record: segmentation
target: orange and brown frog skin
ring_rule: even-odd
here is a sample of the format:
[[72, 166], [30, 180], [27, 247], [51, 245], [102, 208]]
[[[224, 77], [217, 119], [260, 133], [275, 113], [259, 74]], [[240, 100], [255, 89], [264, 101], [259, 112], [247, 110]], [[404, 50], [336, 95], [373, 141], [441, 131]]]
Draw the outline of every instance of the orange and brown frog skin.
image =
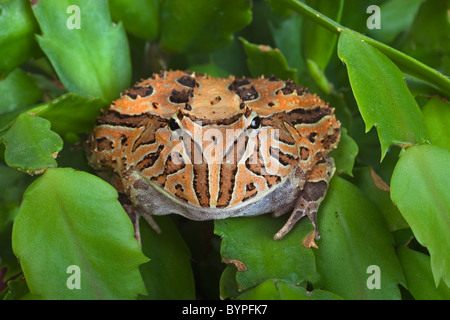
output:
[[329, 182], [335, 170], [334, 160], [326, 155], [337, 146], [340, 136], [340, 124], [331, 108], [318, 97], [291, 81], [284, 81], [274, 78], [218, 78], [182, 71], [164, 71], [140, 82], [125, 92], [98, 119], [87, 144], [88, 162], [122, 194], [130, 200], [124, 206], [138, 227], [139, 216], [143, 216], [155, 228], [151, 215], [179, 214], [192, 220], [205, 220], [270, 213], [277, 217], [286, 213], [291, 213], [285, 225], [274, 235], [274, 239], [282, 239], [300, 218], [307, 216], [314, 226], [316, 239], [319, 235], [316, 219], [317, 210], [326, 193]]

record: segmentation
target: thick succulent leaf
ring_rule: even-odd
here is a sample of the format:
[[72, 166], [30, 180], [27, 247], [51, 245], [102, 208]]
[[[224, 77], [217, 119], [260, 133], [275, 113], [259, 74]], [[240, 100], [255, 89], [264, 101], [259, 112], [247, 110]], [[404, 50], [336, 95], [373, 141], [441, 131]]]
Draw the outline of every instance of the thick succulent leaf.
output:
[[428, 138], [421, 112], [411, 93], [406, 86], [403, 75], [396, 65], [383, 54], [371, 45], [366, 43], [357, 33], [346, 29], [340, 34], [338, 46], [338, 54], [340, 58], [346, 65], [351, 86], [360, 111], [366, 125], [366, 131], [370, 130], [372, 126], [376, 126], [382, 150], [383, 159], [389, 146], [395, 144], [407, 146], [425, 142]]
[[50, 60], [64, 86], [70, 91], [88, 97], [97, 97], [110, 101], [119, 96], [120, 92], [130, 86], [131, 76], [131, 65], [127, 38], [122, 24], [113, 25], [108, 8], [107, 0], [90, 1], [86, 0], [71, 1], [67, 0], [39, 0], [32, 7], [43, 34], [37, 38], [40, 46]]
[[372, 168], [366, 167], [361, 167], [356, 169], [355, 170], [355, 174], [351, 182], [355, 184], [366, 196], [370, 200], [375, 204], [378, 209], [383, 215], [390, 231], [394, 231], [410, 227], [397, 208], [393, 203], [390, 197], [389, 187], [375, 172]]
[[25, 0], [10, 0], [8, 1], [0, 1], [0, 80], [10, 72], [23, 63], [38, 52], [39, 48], [33, 35], [38, 31], [38, 26], [29, 5], [29, 1]]
[[194, 2], [182, 0], [167, 0], [162, 3], [160, 18], [160, 42], [162, 47], [167, 50], [178, 53], [186, 53], [214, 51], [231, 43], [234, 33], [243, 28], [251, 22], [252, 16], [251, 9], [252, 5], [251, 1], [245, 0], [199, 0]]
[[436, 95], [421, 109], [423, 113], [426, 127], [430, 135], [430, 140], [433, 145], [436, 145], [450, 150], [450, 103], [444, 101]]
[[391, 182], [391, 197], [405, 219], [411, 227], [418, 241], [430, 251], [431, 265], [436, 286], [438, 286], [441, 279], [450, 287], [450, 201], [449, 193], [450, 187], [450, 150], [433, 145], [422, 145], [409, 148], [402, 154], [394, 171]]
[[[317, 263], [317, 268], [323, 282], [322, 288], [335, 293], [345, 299], [400, 299], [400, 293], [397, 284], [404, 282], [402, 271], [398, 260], [393, 249], [393, 240], [382, 215], [357, 187], [335, 175], [331, 181], [329, 189], [318, 216], [318, 223], [321, 234], [321, 239], [317, 241], [319, 249], [314, 251]], [[372, 284], [376, 285], [377, 275], [381, 288], [371, 287]], [[378, 269], [379, 273], [374, 270]]]
[[3, 114], [0, 120], [0, 132], [8, 130], [18, 116], [25, 112], [31, 115], [36, 115], [51, 122], [52, 130], [56, 132], [65, 138], [69, 135], [84, 133], [90, 131], [95, 124], [96, 117], [100, 114], [100, 110], [108, 107], [108, 103], [104, 99], [98, 98], [86, 98], [74, 93], [67, 93], [49, 102], [44, 103], [37, 106], [32, 106], [14, 110], [7, 113]]
[[221, 275], [219, 284], [220, 296], [221, 299], [224, 300], [228, 298], [232, 298], [237, 297], [240, 293], [236, 280], [236, 275], [237, 269], [235, 265], [231, 264], [227, 264]]
[[237, 268], [236, 278], [238, 289], [243, 290], [254, 286], [268, 279], [280, 279], [295, 284], [301, 284], [307, 281], [315, 282], [316, 270], [313, 251], [302, 246], [302, 241], [313, 229], [309, 221], [302, 221], [281, 240], [273, 240], [273, 236], [283, 225], [286, 220], [285, 217], [273, 218], [269, 214], [253, 217], [232, 218], [215, 221], [215, 233], [222, 237], [221, 250], [222, 260], [227, 263], [233, 263]]
[[155, 40], [158, 34], [159, 28], [159, 0], [109, 0], [109, 5], [112, 17], [114, 21], [122, 21], [125, 28], [129, 33], [146, 40]]
[[143, 254], [138, 243], [134, 237], [134, 231], [131, 221], [117, 200], [118, 194], [114, 188], [99, 178], [84, 172], [76, 171], [70, 168], [50, 169], [29, 186], [25, 193], [17, 218], [14, 224], [12, 237], [14, 253], [19, 259], [28, 285], [32, 294], [47, 299], [130, 299], [137, 298], [138, 294], [145, 294], [145, 288], [138, 266], [148, 260]]
[[10, 167], [17, 168], [31, 174], [39, 173], [48, 168], [57, 166], [56, 158], [59, 151], [61, 151], [63, 144], [61, 137], [50, 129], [51, 124], [48, 120], [35, 116], [23, 112], [16, 120], [14, 124], [2, 138], [6, 144], [5, 157], [5, 161]]
[[341, 300], [342, 298], [333, 293], [322, 290], [316, 289], [312, 291], [308, 291], [303, 287], [290, 284], [280, 280], [266, 280], [254, 288], [251, 289], [242, 294], [237, 297], [238, 300]]
[[407, 288], [416, 300], [450, 300], [450, 289], [445, 283], [441, 282], [437, 289], [435, 285], [430, 265], [430, 257], [427, 255], [417, 251], [412, 250], [402, 246], [397, 249], [397, 253], [405, 275]]
[[251, 76], [255, 78], [263, 75], [267, 77], [273, 75], [278, 78], [285, 80], [292, 80], [297, 81], [296, 70], [289, 67], [285, 58], [281, 52], [277, 49], [274, 49], [268, 46], [252, 44], [244, 39], [240, 38], [247, 56], [247, 65], [250, 72]]
[[157, 234], [142, 218], [140, 222], [140, 229], [142, 245], [144, 254], [151, 260], [140, 267], [143, 279], [147, 289], [148, 295], [140, 298], [145, 299], [162, 299], [167, 300], [178, 299], [195, 299], [195, 288], [193, 275], [190, 263], [190, 254], [189, 249], [175, 226], [172, 222], [170, 217], [167, 216], [163, 217], [154, 217], [155, 221], [162, 230], [161, 234]]
[[104, 99], [98, 98], [86, 98], [77, 94], [72, 93], [68, 93], [34, 109], [28, 111], [48, 120], [52, 123], [52, 130], [65, 137], [68, 133], [78, 134], [90, 131], [95, 124], [95, 120], [100, 113], [101, 109], [108, 107], [107, 103]]
[[18, 68], [13, 71], [4, 79], [0, 81], [0, 103], [0, 114], [32, 105], [39, 101], [42, 96], [42, 91], [33, 79], [22, 70]]

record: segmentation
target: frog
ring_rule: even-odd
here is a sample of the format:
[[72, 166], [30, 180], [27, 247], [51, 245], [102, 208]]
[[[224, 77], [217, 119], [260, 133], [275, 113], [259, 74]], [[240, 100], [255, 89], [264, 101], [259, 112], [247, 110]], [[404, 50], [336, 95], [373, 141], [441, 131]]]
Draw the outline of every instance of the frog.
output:
[[334, 159], [327, 154], [338, 146], [340, 138], [340, 124], [331, 107], [314, 93], [290, 80], [282, 80], [274, 76], [254, 78], [232, 76], [221, 78], [195, 72], [178, 70], [165, 70], [139, 81], [131, 88], [126, 90], [98, 118], [86, 144], [87, 161], [102, 178], [108, 181], [117, 189], [121, 203], [133, 222], [139, 240], [139, 220], [141, 216], [159, 233], [160, 229], [153, 219], [154, 215], [177, 214], [189, 219], [203, 221], [239, 217], [247, 217], [271, 213], [274, 218], [290, 213], [289, 217], [272, 239], [279, 240], [286, 236], [301, 218], [306, 216], [313, 225], [313, 239], [320, 239], [317, 217], [318, 209], [326, 194], [330, 180], [335, 172]]

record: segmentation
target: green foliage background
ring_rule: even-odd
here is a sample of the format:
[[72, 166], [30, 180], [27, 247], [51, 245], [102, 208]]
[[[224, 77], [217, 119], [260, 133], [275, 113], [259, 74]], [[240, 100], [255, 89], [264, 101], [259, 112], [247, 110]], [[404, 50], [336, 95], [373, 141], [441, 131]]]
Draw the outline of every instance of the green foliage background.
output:
[[[338, 1], [258, 0], [38, 0], [0, 0], [0, 221], [0, 296], [4, 299], [434, 299], [450, 299], [450, 83], [449, 2], [445, 0], [342, 0]], [[338, 167], [318, 216], [322, 238], [317, 241], [318, 249], [302, 247], [302, 240], [313, 229], [308, 221], [301, 221], [287, 237], [276, 242], [271, 238], [288, 217], [272, 218], [268, 215], [197, 223], [177, 216], [155, 217], [163, 232], [160, 236], [141, 220], [142, 249], [134, 238], [132, 225], [117, 199], [117, 192], [87, 166], [82, 144], [98, 113], [135, 82], [163, 69], [186, 69], [218, 76], [274, 76], [294, 80], [332, 105], [343, 127], [340, 146], [332, 153]], [[70, 267], [80, 266], [82, 288], [69, 290]], [[376, 12], [367, 9], [372, 4], [380, 7], [381, 29], [368, 29]], [[373, 266], [379, 269], [380, 288], [373, 288]]]

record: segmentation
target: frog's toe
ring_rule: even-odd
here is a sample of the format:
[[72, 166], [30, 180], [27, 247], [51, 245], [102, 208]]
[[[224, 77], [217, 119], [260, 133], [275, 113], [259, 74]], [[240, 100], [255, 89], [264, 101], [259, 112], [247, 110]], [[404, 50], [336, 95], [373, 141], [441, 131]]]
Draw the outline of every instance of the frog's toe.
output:
[[300, 219], [305, 216], [305, 214], [304, 210], [299, 210], [295, 209], [285, 224], [274, 236], [274, 240], [278, 240], [283, 238], [292, 228], [296, 223]]
[[274, 239], [278, 240], [284, 237], [293, 227], [297, 222], [299, 220], [305, 216], [307, 216], [313, 225], [315, 230], [315, 238], [319, 239], [320, 237], [317, 224], [317, 214], [318, 204], [314, 202], [308, 202], [301, 198], [298, 202], [291, 215], [283, 227], [274, 235]]

